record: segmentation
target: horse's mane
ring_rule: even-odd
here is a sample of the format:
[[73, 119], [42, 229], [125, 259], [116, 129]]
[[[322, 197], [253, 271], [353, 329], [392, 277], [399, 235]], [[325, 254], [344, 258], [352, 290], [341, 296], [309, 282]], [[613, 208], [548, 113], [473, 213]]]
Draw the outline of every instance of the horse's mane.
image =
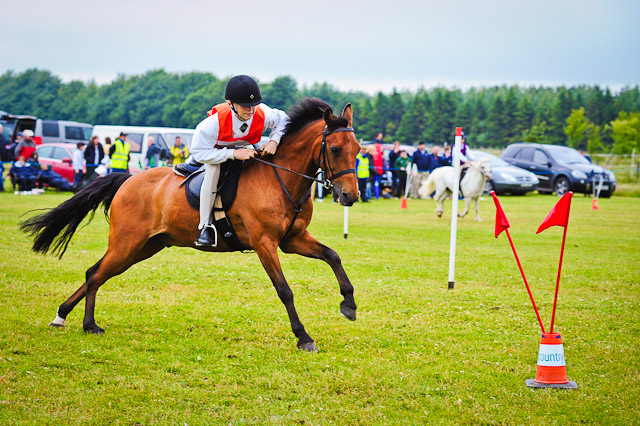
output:
[[[331, 107], [325, 102], [317, 98], [307, 97], [301, 100], [290, 109], [289, 116], [290, 120], [285, 130], [285, 136], [297, 132], [312, 122], [323, 118], [324, 113], [327, 108], [331, 109]], [[337, 116], [328, 124], [329, 130], [333, 130], [337, 128], [348, 126], [348, 121], [343, 117]]]

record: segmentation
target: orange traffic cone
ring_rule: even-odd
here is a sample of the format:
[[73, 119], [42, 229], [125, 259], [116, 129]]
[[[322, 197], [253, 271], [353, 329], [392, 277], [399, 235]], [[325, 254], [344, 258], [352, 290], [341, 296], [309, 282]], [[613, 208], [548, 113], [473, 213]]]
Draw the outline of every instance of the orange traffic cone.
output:
[[536, 378], [526, 380], [527, 387], [542, 388], [578, 389], [576, 382], [567, 380], [566, 366], [561, 335], [558, 333], [542, 333], [542, 335], [538, 358]]
[[592, 204], [592, 209], [594, 210], [598, 210], [599, 208], [597, 204], [598, 199], [596, 198], [597, 199], [593, 199]]
[[402, 197], [401, 202], [401, 207], [399, 208], [403, 209], [407, 209], [407, 199], [406, 197]]

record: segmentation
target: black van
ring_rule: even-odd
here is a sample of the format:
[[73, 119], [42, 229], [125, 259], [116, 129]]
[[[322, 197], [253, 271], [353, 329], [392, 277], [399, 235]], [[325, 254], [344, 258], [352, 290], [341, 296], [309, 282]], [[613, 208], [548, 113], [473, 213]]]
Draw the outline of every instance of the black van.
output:
[[18, 133], [28, 129], [34, 131], [34, 140], [36, 144], [45, 143], [74, 143], [83, 142], [88, 143], [92, 133], [93, 127], [91, 124], [72, 121], [58, 120], [43, 120], [34, 116], [24, 115], [14, 115], [0, 110], [0, 123], [3, 127], [3, 133], [5, 140], [8, 144], [12, 143], [15, 139]]

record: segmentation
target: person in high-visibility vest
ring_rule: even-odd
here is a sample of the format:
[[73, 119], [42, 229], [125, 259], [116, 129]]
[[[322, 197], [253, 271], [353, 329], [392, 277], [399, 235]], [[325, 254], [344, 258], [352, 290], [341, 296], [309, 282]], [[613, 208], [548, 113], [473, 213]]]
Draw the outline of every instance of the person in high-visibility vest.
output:
[[[205, 171], [200, 197], [200, 213], [199, 234], [194, 244], [200, 247], [212, 247], [217, 245], [217, 231], [211, 222], [210, 215], [215, 199], [220, 170], [220, 164], [230, 159], [246, 160], [256, 156], [256, 148], [262, 148], [262, 154], [271, 155], [275, 153], [289, 119], [284, 111], [273, 109], [262, 103], [262, 97], [258, 85], [250, 76], [239, 75], [230, 79], [226, 86], [225, 95], [226, 102], [215, 106], [208, 113], [208, 117], [197, 125], [191, 145], [191, 156], [197, 163], [204, 163]], [[268, 128], [272, 129], [268, 142], [263, 145], [260, 144], [262, 133]]]
[[130, 148], [130, 144], [126, 140], [127, 133], [121, 132], [119, 137], [115, 140], [113, 145], [110, 149], [111, 169], [111, 173], [128, 173], [128, 168]]
[[372, 162], [371, 158], [367, 152], [367, 147], [362, 145], [361, 149], [356, 158], [356, 171], [358, 182], [358, 186], [362, 202], [368, 202], [368, 198], [366, 195], [366, 191], [367, 183], [369, 179], [370, 175], [370, 166]]

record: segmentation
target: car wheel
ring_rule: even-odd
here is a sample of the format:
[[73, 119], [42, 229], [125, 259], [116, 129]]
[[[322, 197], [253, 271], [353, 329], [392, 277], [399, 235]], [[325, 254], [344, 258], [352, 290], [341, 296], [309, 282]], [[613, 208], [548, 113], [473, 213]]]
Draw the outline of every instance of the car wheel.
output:
[[484, 194], [486, 195], [490, 195], [491, 191], [494, 191], [495, 189], [493, 182], [489, 180], [487, 180], [485, 181], [484, 190]]
[[568, 179], [565, 177], [561, 176], [559, 177], [558, 177], [554, 183], [554, 189], [556, 193], [557, 196], [562, 196], [570, 190], [570, 183]]

